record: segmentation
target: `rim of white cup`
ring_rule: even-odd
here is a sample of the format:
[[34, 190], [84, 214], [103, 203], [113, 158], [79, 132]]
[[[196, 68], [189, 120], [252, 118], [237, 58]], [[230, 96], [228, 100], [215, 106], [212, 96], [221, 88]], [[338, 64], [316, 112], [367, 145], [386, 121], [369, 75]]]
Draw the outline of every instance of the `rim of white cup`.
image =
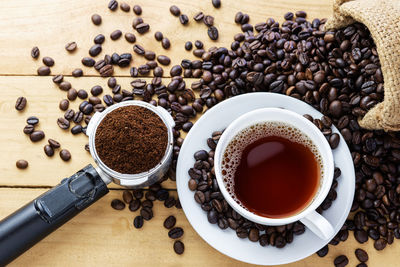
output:
[[[299, 220], [305, 217], [311, 212], [316, 210], [326, 197], [329, 192], [333, 180], [334, 170], [334, 163], [332, 151], [328, 142], [325, 137], [317, 127], [310, 121], [304, 117], [292, 111], [280, 108], [261, 108], [249, 112], [242, 115], [236, 119], [225, 129], [218, 142], [215, 152], [215, 175], [220, 189], [224, 197], [232, 208], [242, 216], [254, 222], [265, 225], [282, 225], [291, 223]], [[313, 200], [300, 212], [288, 217], [282, 218], [269, 218], [258, 215], [244, 208], [235, 201], [227, 190], [223, 181], [220, 164], [221, 158], [225, 151], [227, 146], [230, 142], [238, 133], [252, 125], [266, 122], [281, 122], [289, 124], [295, 127], [312, 140], [321, 155], [323, 171], [322, 183]], [[279, 113], [284, 114], [288, 116], [296, 117], [296, 123], [294, 123], [273, 119], [273, 115]], [[242, 127], [240, 123], [253, 116], [258, 117], [256, 122]], [[312, 131], [313, 135], [318, 138], [318, 142], [309, 136], [308, 131]], [[307, 131], [295, 124], [299, 123], [303, 126], [307, 127]], [[235, 133], [228, 140], [228, 134], [231, 132]]]

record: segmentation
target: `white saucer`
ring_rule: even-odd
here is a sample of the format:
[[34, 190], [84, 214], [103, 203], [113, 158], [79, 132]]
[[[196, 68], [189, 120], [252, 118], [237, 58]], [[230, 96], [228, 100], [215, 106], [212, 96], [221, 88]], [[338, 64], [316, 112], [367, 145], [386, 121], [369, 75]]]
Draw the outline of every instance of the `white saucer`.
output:
[[[235, 259], [252, 264], [267, 265], [285, 264], [303, 259], [316, 252], [328, 243], [314, 235], [310, 230], [306, 229], [305, 233], [295, 237], [293, 242], [280, 249], [271, 246], [261, 247], [258, 242], [252, 242], [247, 239], [239, 239], [232, 229], [221, 230], [216, 224], [210, 224], [207, 219], [207, 215], [195, 201], [193, 192], [189, 190], [188, 185], [189, 176], [188, 171], [195, 163], [193, 156], [194, 152], [203, 149], [209, 151], [206, 141], [214, 131], [225, 129], [232, 121], [243, 114], [256, 109], [268, 107], [281, 107], [302, 114], [309, 114], [316, 118], [321, 118], [322, 114], [307, 104], [294, 98], [279, 94], [271, 93], [249, 93], [228, 99], [210, 109], [196, 122], [188, 134], [181, 149], [177, 165], [177, 189], [182, 207], [190, 223], [200, 236], [210, 245], [222, 253]], [[342, 175], [338, 179], [337, 198], [329, 209], [322, 214], [333, 226], [336, 234], [344, 223], [351, 209], [355, 187], [355, 178], [352, 158], [349, 150], [342, 136], [338, 148], [333, 151], [335, 165], [341, 169]], [[336, 128], [332, 130], [340, 134]]]

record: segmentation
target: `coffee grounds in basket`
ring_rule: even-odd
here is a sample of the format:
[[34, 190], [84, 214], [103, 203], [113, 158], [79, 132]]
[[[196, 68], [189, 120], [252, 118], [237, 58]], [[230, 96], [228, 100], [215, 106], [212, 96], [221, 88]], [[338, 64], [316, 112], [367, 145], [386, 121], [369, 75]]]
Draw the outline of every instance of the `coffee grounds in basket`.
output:
[[150, 170], [158, 164], [164, 156], [168, 142], [168, 133], [165, 125], [158, 115], [146, 108], [138, 106], [125, 106], [117, 109], [108, 114], [101, 122], [96, 131], [95, 142], [95, 146], [97, 153], [102, 161], [110, 168], [120, 173], [129, 174], [136, 174]]

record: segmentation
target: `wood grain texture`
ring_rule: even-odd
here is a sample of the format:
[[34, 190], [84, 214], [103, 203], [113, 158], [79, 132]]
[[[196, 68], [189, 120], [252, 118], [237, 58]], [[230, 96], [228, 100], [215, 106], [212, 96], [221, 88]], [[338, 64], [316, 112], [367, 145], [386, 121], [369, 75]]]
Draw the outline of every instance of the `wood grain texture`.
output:
[[[88, 50], [93, 44], [93, 39], [97, 34], [102, 33], [107, 37], [102, 54], [95, 58], [100, 58], [106, 53], [119, 52], [132, 52], [132, 45], [127, 43], [123, 38], [113, 42], [108, 36], [114, 30], [119, 29], [123, 32], [134, 32], [137, 37], [137, 43], [143, 45], [146, 49], [154, 51], [158, 54], [169, 55], [172, 59], [171, 66], [180, 63], [183, 58], [194, 58], [192, 54], [184, 50], [184, 42], [189, 41], [202, 40], [207, 48], [214, 46], [221, 46], [230, 47], [234, 34], [240, 32], [240, 27], [233, 22], [236, 12], [241, 11], [250, 15], [252, 24], [265, 21], [270, 16], [282, 22], [284, 12], [306, 9], [310, 18], [319, 17], [328, 17], [331, 13], [331, 1], [325, 1], [309, 0], [305, 1], [287, 0], [271, 0], [267, 1], [247, 0], [223, 0], [221, 9], [213, 9], [211, 0], [195, 1], [174, 0], [170, 1], [156, 0], [147, 0], [127, 1], [130, 5], [139, 4], [143, 7], [142, 19], [151, 25], [150, 31], [143, 35], [138, 35], [131, 25], [135, 16], [133, 12], [126, 13], [119, 10], [112, 12], [107, 8], [108, 0], [92, 0], [82, 1], [61, 0], [57, 1], [47, 0], [35, 0], [29, 1], [15, 0], [0, 8], [0, 59], [0, 74], [13, 75], [17, 74], [28, 75], [36, 75], [36, 69], [42, 64], [40, 59], [33, 62], [30, 56], [30, 51], [33, 46], [39, 46], [42, 56], [49, 56], [54, 58], [56, 63], [52, 69], [52, 73], [70, 74], [75, 67], [82, 67], [81, 58], [88, 55]], [[197, 23], [191, 19], [198, 11], [215, 16], [215, 26], [219, 29], [220, 37], [217, 42], [211, 41], [207, 35], [207, 27], [202, 23]], [[169, 12], [169, 7], [173, 4], [179, 6], [182, 12], [190, 17], [190, 23], [186, 26], [181, 25], [177, 17], [172, 16]], [[155, 31], [160, 31], [171, 40], [172, 45], [169, 50], [164, 50], [159, 42], [155, 42], [154, 35]], [[78, 50], [70, 55], [64, 48], [65, 44], [72, 41], [78, 42]], [[100, 26], [93, 25], [90, 18], [93, 13], [98, 13], [104, 18]], [[129, 70], [117, 68], [116, 75], [129, 76]], [[145, 62], [142, 57], [135, 56], [133, 64], [137, 66]], [[84, 74], [99, 75], [95, 70], [84, 67]]]
[[[61, 178], [69, 176], [92, 161], [90, 155], [82, 149], [88, 138], [82, 135], [74, 136], [58, 128], [55, 120], [63, 114], [58, 108], [58, 102], [66, 96], [65, 92], [59, 90], [52, 82], [50, 77], [37, 77], [36, 72], [43, 56], [52, 56], [56, 62], [51, 73], [70, 75], [73, 68], [82, 67], [85, 75], [98, 76], [97, 71], [81, 66], [80, 59], [86, 55], [95, 35], [102, 33], [107, 37], [101, 57], [106, 53], [119, 52], [132, 52], [132, 45], [123, 40], [111, 41], [107, 36], [117, 28], [124, 32], [134, 32], [131, 26], [134, 14], [120, 11], [112, 12], [107, 9], [108, 0], [57, 0], [15, 0], [3, 4], [0, 12], [0, 115], [0, 219], [45, 191], [34, 187], [50, 187], [58, 183]], [[165, 208], [158, 202], [154, 209], [155, 217], [140, 230], [133, 229], [132, 222], [135, 215], [127, 210], [115, 211], [110, 206], [110, 200], [121, 197], [121, 190], [114, 190], [108, 195], [51, 235], [14, 262], [9, 266], [194, 266], [249, 266], [224, 256], [203, 241], [189, 224], [181, 210]], [[222, 8], [213, 9], [211, 1], [161, 0], [137, 0], [128, 4], [140, 4], [143, 9], [143, 19], [151, 25], [150, 32], [142, 36], [136, 33], [138, 43], [148, 49], [172, 58], [172, 65], [177, 64], [184, 58], [194, 59], [193, 55], [183, 49], [185, 41], [203, 40], [206, 48], [213, 46], [230, 46], [234, 34], [240, 32], [240, 28], [232, 21], [236, 12], [241, 11], [250, 15], [252, 24], [264, 21], [270, 16], [281, 22], [283, 14], [289, 11], [306, 10], [310, 17], [328, 17], [331, 13], [332, 1], [305, 0], [271, 0], [267, 1], [247, 0], [222, 0]], [[369, 266], [398, 266], [396, 256], [400, 247], [399, 241], [380, 252], [375, 251], [371, 241], [361, 246], [351, 236], [348, 241], [336, 247], [330, 246], [330, 254], [322, 259], [315, 255], [296, 263], [288, 265], [293, 267], [330, 266], [337, 255], [346, 254], [350, 259], [350, 266], [358, 265], [354, 255], [354, 248], [363, 247], [370, 255]], [[40, 118], [39, 128], [46, 132], [46, 141], [49, 137], [59, 140], [63, 147], [72, 151], [72, 160], [66, 164], [57, 155], [49, 159], [43, 152], [44, 140], [33, 145], [22, 132], [26, 118], [34, 114]], [[216, 16], [215, 23], [221, 36], [217, 42], [210, 41], [204, 24], [191, 21], [188, 26], [183, 26], [167, 11], [173, 3], [191, 18], [199, 11]], [[185, 229], [184, 241], [186, 249], [184, 256], [176, 256], [172, 249], [172, 243], [162, 225], [163, 220], [170, 214], [176, 215], [180, 226]], [[108, 94], [107, 80], [96, 77], [75, 78], [68, 77], [74, 88], [88, 90], [95, 85], [101, 85]], [[155, 31], [162, 31], [171, 41], [172, 47], [165, 51], [153, 36]], [[25, 111], [17, 112], [14, 108], [16, 98], [22, 95], [28, 96], [28, 105]], [[15, 160], [25, 157], [30, 163], [29, 169], [22, 171], [15, 168]], [[90, 17], [94, 12], [103, 16], [103, 24], [98, 27], [91, 24]], [[78, 50], [70, 55], [63, 47], [70, 41], [78, 42]], [[42, 54], [39, 60], [31, 60], [30, 51], [33, 46], [38, 46]], [[123, 88], [130, 88], [131, 77], [117, 78]], [[129, 76], [129, 70], [116, 68], [115, 76]], [[144, 59], [135, 55], [131, 66], [137, 66], [144, 63]], [[173, 189], [177, 186], [172, 182], [166, 182], [165, 186]], [[81, 101], [75, 101], [72, 105], [75, 109]]]
[[[9, 266], [148, 266], [250, 266], [227, 257], [215, 250], [199, 237], [190, 225], [182, 211], [175, 208], [167, 209], [159, 201], [155, 202], [154, 212], [155, 216], [151, 221], [145, 221], [142, 229], [134, 229], [132, 222], [138, 212], [132, 213], [126, 208], [122, 211], [113, 210], [110, 206], [111, 199], [121, 198], [122, 190], [112, 190], [109, 194], [52, 234], [16, 260]], [[372, 246], [371, 241], [362, 245], [358, 245], [351, 234], [348, 241], [337, 246], [330, 246], [330, 253], [324, 258], [313, 255], [299, 262], [287, 265], [291, 267], [331, 266], [335, 257], [341, 254], [348, 255], [350, 262], [349, 266], [356, 266], [358, 263], [354, 253], [355, 248], [361, 247], [369, 253], [370, 259], [367, 266], [378, 266], [393, 267], [398, 266], [395, 256], [400, 248], [400, 243], [396, 242], [381, 252], [376, 252]], [[0, 189], [0, 219], [22, 205], [44, 192], [40, 189]], [[173, 250], [173, 242], [168, 236], [167, 231], [162, 225], [165, 218], [174, 214], [177, 218], [177, 226], [181, 226], [185, 232], [182, 240], [185, 245], [185, 253], [180, 256], [176, 255]]]

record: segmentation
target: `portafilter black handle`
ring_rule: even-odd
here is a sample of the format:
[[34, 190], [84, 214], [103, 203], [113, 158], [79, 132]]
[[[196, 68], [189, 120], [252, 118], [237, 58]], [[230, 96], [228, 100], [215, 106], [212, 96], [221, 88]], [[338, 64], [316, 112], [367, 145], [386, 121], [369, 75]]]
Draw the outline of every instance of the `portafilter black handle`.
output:
[[46, 192], [37, 198], [4, 219], [0, 223], [0, 266], [6, 265], [72, 218], [93, 203], [109, 192], [108, 188], [92, 165], [88, 165], [70, 177], [62, 180], [60, 184]]

